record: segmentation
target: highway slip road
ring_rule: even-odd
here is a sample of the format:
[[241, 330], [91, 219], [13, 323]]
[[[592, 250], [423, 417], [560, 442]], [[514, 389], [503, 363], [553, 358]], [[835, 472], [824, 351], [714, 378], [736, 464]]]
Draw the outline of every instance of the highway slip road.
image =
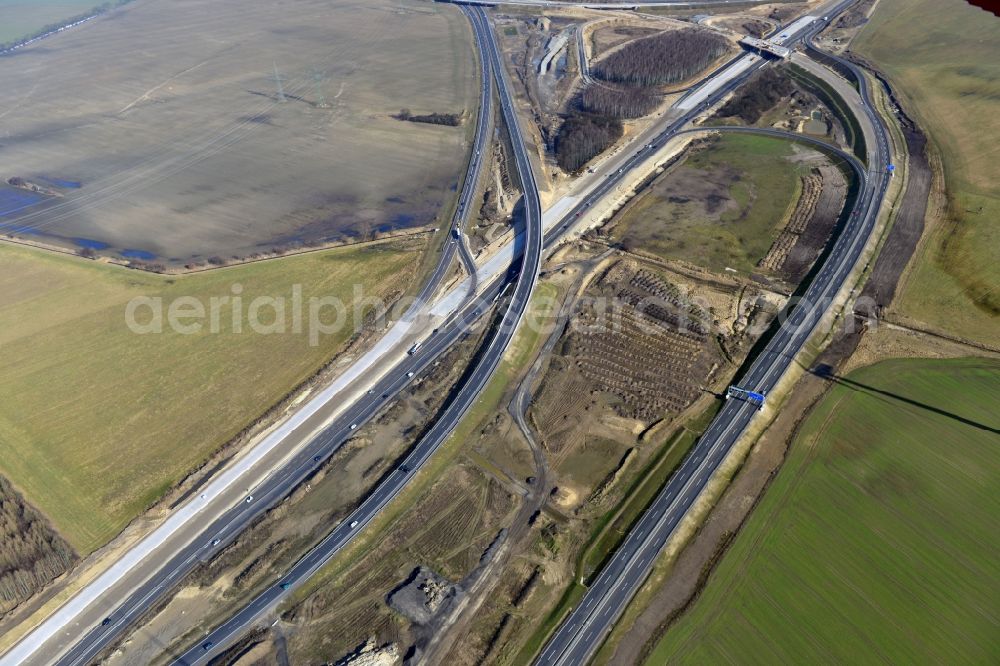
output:
[[[356, 532], [349, 526], [356, 521], [358, 530], [372, 519], [403, 486], [417, 465], [421, 464], [440, 444], [458, 421], [443, 416], [435, 428], [401, 465], [397, 473], [375, 492], [355, 514], [349, 517], [323, 543], [310, 553], [288, 573], [236, 615], [211, 633], [177, 660], [178, 664], [199, 663], [232, 643], [321, 565], [350, 542]], [[583, 196], [573, 199], [575, 206], [570, 206], [561, 220], [553, 223], [545, 239], [547, 246], [555, 243], [590, 206], [612, 191], [628, 171], [646, 161], [652, 151], [683, 132], [682, 128], [709, 105], [715, 103], [745, 81], [748, 75], [767, 62], [756, 56], [746, 55], [752, 66], [739, 69], [736, 75], [730, 67], [719, 68], [700, 88], [695, 88], [691, 93], [699, 95], [699, 105], [684, 105], [671, 123], [649, 145], [613, 164], [608, 178], [603, 178]], [[477, 8], [469, 11], [481, 48], [487, 48], [493, 60], [498, 82], [505, 81], [506, 72], [501, 65], [500, 54], [483, 12]], [[501, 99], [508, 125], [512, 126], [513, 106], [507, 83], [498, 86], [505, 92]], [[522, 140], [515, 143], [519, 169], [530, 170]], [[808, 21], [798, 21], [785, 31], [792, 35], [799, 35], [812, 21], [811, 17]]]
[[[176, 664], [196, 664], [205, 662], [234, 642], [264, 614], [270, 610], [295, 587], [306, 580], [350, 542], [357, 533], [380, 513], [385, 506], [402, 491], [413, 476], [443, 443], [475, 402], [493, 375], [515, 334], [529, 303], [537, 279], [542, 249], [541, 214], [537, 190], [499, 52], [483, 10], [476, 8], [468, 11], [481, 52], [490, 60], [498, 87], [505, 123], [511, 133], [517, 169], [524, 193], [525, 225], [525, 245], [520, 268], [505, 312], [460, 389], [438, 419], [392, 474], [387, 477], [362, 504], [278, 581], [226, 622], [215, 629], [176, 660]], [[495, 290], [500, 283], [493, 283]]]
[[[544, 648], [535, 663], [544, 666], [585, 664], [590, 660], [649, 573], [657, 556], [720, 464], [757, 413], [757, 406], [741, 400], [728, 401], [678, 470], [631, 530], [617, 551]], [[873, 110], [866, 79], [851, 65], [861, 84], [860, 105], [866, 116], [862, 125], [867, 131], [866, 142], [869, 150], [867, 170], [859, 173], [860, 191], [854, 208], [845, 226], [800, 302], [738, 383], [744, 388], [764, 394], [773, 389], [812, 333], [857, 264], [874, 229], [888, 183], [889, 149], [885, 127]], [[821, 21], [799, 37], [807, 43], [826, 23]], [[831, 19], [851, 3], [841, 2], [823, 14]]]
[[492, 84], [490, 62], [483, 59], [481, 65], [480, 97], [471, 155], [451, 223], [447, 230], [447, 236], [436, 268], [415, 300], [410, 312], [415, 315], [427, 304], [437, 291], [445, 275], [447, 275], [457, 251], [465, 269], [473, 279], [470, 283], [469, 294], [474, 293], [477, 289], [476, 271], [475, 262], [464, 239], [465, 224], [470, 213], [482, 170], [482, 165], [490, 144], [493, 110]]
[[[456, 207], [438, 265], [406, 314], [353, 366], [219, 474], [145, 538], [53, 614], [0, 659], [0, 664], [51, 663], [76, 639], [82, 639], [64, 659], [68, 663], [82, 663], [112, 641], [137, 616], [199, 562], [234, 538], [240, 529], [320, 465], [349, 436], [349, 423], [360, 423], [381, 408], [407, 384], [406, 372], [419, 372], [458, 339], [442, 337], [413, 358], [402, 355], [426, 323], [473, 312], [466, 305], [477, 288], [476, 267], [461, 232], [470, 213], [491, 136], [493, 103], [490, 60], [481, 59], [482, 72], [479, 110], [471, 154]], [[456, 251], [473, 278], [454, 291], [450, 309], [439, 307], [429, 316], [429, 303], [452, 264]], [[404, 356], [402, 364], [364, 395], [365, 404], [344, 410], [336, 404], [373, 374], [378, 378], [387, 358]], [[296, 448], [292, 442], [315, 441], [289, 460], [287, 450]], [[339, 413], [342, 427], [329, 421]], [[183, 566], [167, 562], [172, 554]], [[252, 493], [254, 501], [247, 505], [244, 500]], [[280, 465], [286, 468], [271, 475], [271, 471]], [[127, 598], [124, 604], [112, 603]]]
[[[156, 599], [178, 582], [199, 560], [206, 559], [233, 538], [248, 523], [282, 497], [331, 455], [350, 434], [350, 427], [372, 416], [409, 382], [408, 373], [417, 374], [459, 339], [464, 323], [480, 317], [500, 288], [498, 280], [527, 245], [523, 235], [492, 256], [477, 272], [483, 288], [482, 303], [468, 303], [469, 279], [450, 291], [427, 309], [411, 312], [394, 324], [369, 352], [363, 355], [329, 386], [319, 392], [215, 477], [104, 573], [97, 577], [0, 659], [0, 664], [43, 663], [83, 663], [110, 643]], [[542, 219], [546, 247], [557, 242], [589, 207], [616, 187], [626, 173], [653, 154], [640, 143], [605, 161], [596, 169], [601, 178], [582, 183], [575, 193], [554, 204]], [[714, 89], [703, 106], [670, 115], [674, 119], [656, 140], [671, 138], [675, 130], [735, 87], [735, 81]], [[490, 57], [495, 66], [494, 78], [506, 76], [494, 47]], [[424, 341], [419, 351], [410, 357], [404, 351], [416, 340]], [[524, 147], [516, 140], [518, 162], [528, 163]], [[514, 112], [509, 97], [503, 97], [505, 114]], [[764, 61], [749, 54], [746, 58], [760, 67]], [[437, 323], [438, 331], [429, 335], [424, 332]], [[717, 84], [715, 72], [707, 83]], [[248, 503], [244, 501], [251, 492], [254, 499]], [[481, 38], [482, 24], [475, 30]]]

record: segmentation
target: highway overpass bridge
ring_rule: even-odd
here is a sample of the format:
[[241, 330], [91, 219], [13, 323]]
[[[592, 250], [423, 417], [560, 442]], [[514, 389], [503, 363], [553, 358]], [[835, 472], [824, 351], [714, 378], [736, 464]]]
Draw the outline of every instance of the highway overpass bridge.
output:
[[745, 36], [740, 41], [740, 43], [762, 54], [768, 54], [776, 56], [783, 59], [789, 58], [792, 52], [789, 48], [780, 45], [770, 40], [757, 38], [750, 36]]

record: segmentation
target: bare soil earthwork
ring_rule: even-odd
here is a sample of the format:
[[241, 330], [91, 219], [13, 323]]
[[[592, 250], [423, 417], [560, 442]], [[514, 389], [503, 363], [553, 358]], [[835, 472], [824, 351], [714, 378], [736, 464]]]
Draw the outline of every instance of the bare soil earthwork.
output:
[[[581, 289], [565, 314], [565, 328], [555, 327], [551, 354], [542, 358], [542, 376], [533, 396], [527, 419], [546, 463], [545, 502], [495, 584], [494, 591], [465, 623], [467, 629], [448, 656], [456, 663], [520, 663], [530, 658], [546, 631], [572, 601], [578, 576], [588, 574], [644, 503], [631, 504], [643, 479], [653, 479], [651, 487], [641, 487], [643, 497], [654, 491], [683, 455], [692, 440], [683, 427], [713, 399], [710, 390], [728, 370], [713, 336], [715, 325], [732, 331], [740, 299], [740, 287], [721, 288], [696, 285], [643, 258], [600, 253], [604, 245], [583, 243], [560, 254], [559, 279], [570, 279], [583, 266], [590, 266], [571, 290]], [[497, 451], [522, 438], [505, 414], [498, 414], [481, 433], [477, 451]], [[700, 305], [712, 302], [712, 314]]]
[[[619, 420], [611, 419], [612, 427], [633, 429], [637, 434], [657, 420], [684, 410], [699, 394], [702, 386], [709, 384], [720, 359], [710, 336], [709, 314], [690, 302], [678, 287], [650, 270], [641, 268], [633, 262], [619, 261], [609, 267], [588, 291], [578, 307], [556, 351], [532, 409], [532, 416], [544, 436], [545, 444], [554, 460], [563, 461], [572, 469], [571, 461], [586, 453], [575, 449], [574, 443], [592, 439], [601, 432], [599, 424], [611, 411]], [[596, 465], [580, 464], [585, 469]], [[612, 461], [601, 455], [607, 465]]]
[[404, 123], [390, 117], [405, 106], [415, 113], [473, 113], [477, 70], [468, 23], [455, 7], [405, 0], [361, 2], [305, 0], [289, 6], [235, 1], [185, 0], [167, 3], [140, 1], [0, 59], [0, 112], [5, 133], [0, 142], [0, 181], [19, 178], [47, 190], [41, 202], [11, 202], [26, 191], [4, 186], [0, 193], [0, 231], [137, 259], [171, 262], [248, 255], [278, 246], [304, 245], [431, 223], [446, 203], [464, 167], [466, 128]]

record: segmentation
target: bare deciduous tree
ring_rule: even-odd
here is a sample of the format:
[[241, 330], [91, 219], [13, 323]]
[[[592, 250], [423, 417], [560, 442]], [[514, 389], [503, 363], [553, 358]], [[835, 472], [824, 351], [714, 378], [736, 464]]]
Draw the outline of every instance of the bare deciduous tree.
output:
[[686, 29], [671, 31], [633, 41], [596, 63], [592, 69], [593, 75], [607, 81], [637, 86], [651, 86], [675, 83], [688, 78], [705, 68], [716, 58], [726, 52], [729, 44], [723, 37], [703, 29]]

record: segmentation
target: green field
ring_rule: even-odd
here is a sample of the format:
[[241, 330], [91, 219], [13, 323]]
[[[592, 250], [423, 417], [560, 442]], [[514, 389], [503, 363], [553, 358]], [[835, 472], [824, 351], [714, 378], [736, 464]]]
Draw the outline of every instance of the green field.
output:
[[749, 272], [766, 253], [796, 201], [801, 188], [799, 176], [808, 167], [788, 161], [796, 152], [789, 142], [768, 137], [730, 134], [718, 138], [706, 149], [697, 151], [675, 170], [653, 184], [617, 221], [612, 231], [613, 236], [624, 244], [667, 259], [683, 260], [720, 271], [728, 267]]
[[[423, 242], [396, 243], [330, 250], [184, 276], [159, 276], [16, 247], [0, 246], [0, 446], [0, 473], [12, 482], [82, 554], [99, 547], [185, 475], [343, 348], [355, 328], [347, 326], [310, 344], [308, 298], [334, 296], [345, 302], [349, 321], [357, 284], [365, 297], [381, 296], [412, 279]], [[192, 296], [209, 309], [212, 297], [232, 296], [237, 283], [242, 289], [241, 333], [232, 327], [232, 302], [219, 308], [219, 333], [211, 334], [207, 318], [200, 334], [183, 334], [170, 331], [167, 306], [178, 296]], [[125, 321], [126, 303], [135, 296], [163, 297], [163, 334], [132, 333]], [[252, 299], [261, 296], [285, 297], [286, 334], [264, 334], [250, 330], [248, 315]], [[292, 288], [299, 283], [304, 298], [302, 334], [292, 333]], [[273, 321], [273, 311], [266, 307], [259, 312], [261, 325]], [[144, 324], [150, 318], [149, 309], [141, 309], [135, 318]], [[333, 309], [326, 309], [323, 321], [333, 320]]]
[[1000, 659], [1000, 537], [996, 531], [1000, 507], [1000, 413], [1000, 361], [983, 359], [925, 360], [895, 359], [855, 371], [829, 393], [808, 418], [792, 447], [786, 462], [691, 608], [669, 629], [646, 663], [844, 663], [998, 663]]
[[885, 70], [910, 111], [929, 134], [943, 160], [949, 200], [949, 219], [929, 237], [904, 288], [899, 306], [905, 313], [947, 331], [985, 342], [995, 343], [1000, 312], [1000, 245], [996, 237], [996, 220], [1000, 218], [1000, 151], [997, 142], [1000, 137], [1000, 20], [962, 0], [880, 0], [870, 23], [852, 46]]
[[55, 23], [84, 14], [101, 3], [96, 0], [0, 0], [0, 44], [10, 43], [34, 34], [43, 28]]

